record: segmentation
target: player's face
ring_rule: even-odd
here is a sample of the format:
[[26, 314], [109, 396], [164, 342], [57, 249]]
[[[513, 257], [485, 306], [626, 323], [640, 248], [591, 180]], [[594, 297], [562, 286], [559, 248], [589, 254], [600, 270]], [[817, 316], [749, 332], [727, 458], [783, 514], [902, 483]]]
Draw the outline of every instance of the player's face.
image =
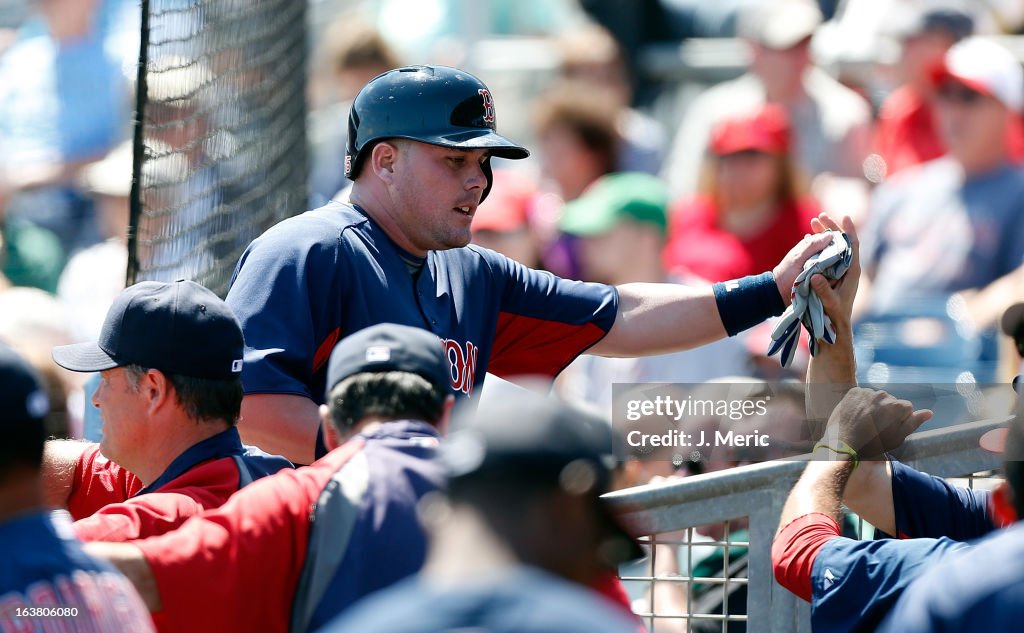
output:
[[465, 246], [470, 242], [472, 220], [487, 182], [483, 167], [489, 156], [485, 150], [459, 150], [410, 141], [399, 144], [399, 157], [394, 164], [395, 178], [391, 188], [391, 194], [394, 205], [392, 212], [406, 238], [420, 256], [429, 250], [441, 250]]
[[120, 367], [100, 372], [101, 378], [99, 385], [92, 399], [94, 405], [99, 408], [102, 421], [102, 431], [101, 452], [109, 459], [123, 465], [133, 447], [141, 446], [136, 437], [145, 418], [145, 405], [143, 396], [127, 375], [124, 369]]

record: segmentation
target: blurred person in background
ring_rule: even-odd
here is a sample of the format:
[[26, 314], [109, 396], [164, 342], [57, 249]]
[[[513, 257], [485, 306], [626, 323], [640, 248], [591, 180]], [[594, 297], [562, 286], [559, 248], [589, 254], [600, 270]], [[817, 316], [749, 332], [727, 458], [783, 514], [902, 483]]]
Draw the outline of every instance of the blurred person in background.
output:
[[125, 287], [128, 256], [127, 241], [130, 211], [129, 204], [133, 170], [131, 142], [125, 141], [102, 160], [82, 168], [81, 179], [82, 186], [92, 196], [97, 209], [97, 220], [104, 241], [89, 247], [72, 256], [61, 275], [57, 291], [58, 298], [72, 317], [69, 321], [69, 328], [74, 342], [83, 342], [97, 338], [111, 303]]
[[784, 245], [793, 240], [798, 240], [810, 230], [810, 220], [818, 214], [817, 204], [802, 195], [791, 153], [791, 131], [785, 110], [776, 105], [766, 105], [751, 116], [739, 116], [722, 120], [712, 131], [707, 158], [698, 195], [678, 201], [671, 210], [671, 227], [664, 251], [665, 266], [672, 271], [683, 271], [714, 282], [749, 274], [762, 268], [785, 252]]
[[556, 193], [565, 201], [570, 201], [582, 195], [585, 189], [600, 177], [617, 170], [621, 139], [617, 121], [621, 110], [610, 96], [607, 89], [579, 82], [557, 84], [539, 97], [534, 116], [534, 126], [538, 142], [538, 150], [542, 174], [550, 179]]
[[320, 54], [324, 67], [320, 99], [327, 101], [310, 113], [307, 127], [311, 151], [310, 196], [311, 209], [321, 206], [349, 185], [343, 171], [346, 144], [348, 136], [347, 119], [352, 99], [369, 80], [386, 71], [402, 65], [399, 56], [376, 28], [346, 13], [333, 21], [324, 32]]
[[[573, 238], [582, 280], [615, 285], [630, 283], [676, 283], [694, 285], [707, 282], [692, 276], [668, 275], [662, 265], [660, 254], [665, 241], [667, 194], [664, 184], [656, 177], [641, 173], [614, 173], [600, 178], [580, 197], [566, 205], [560, 221], [560, 229]], [[577, 358], [559, 379], [560, 390], [568, 400], [592, 405], [606, 412], [612, 401], [613, 383], [670, 382], [698, 383], [714, 378], [745, 373], [747, 356], [742, 335], [721, 340], [702, 347], [681, 352], [636, 358], [617, 358], [586, 355]]]
[[622, 142], [618, 152], [617, 171], [635, 171], [657, 174], [661, 168], [661, 162], [666, 149], [666, 132], [656, 120], [631, 107], [633, 96], [632, 83], [622, 49], [611, 33], [598, 24], [589, 24], [569, 31], [559, 36], [557, 43], [561, 55], [559, 73], [563, 79], [588, 83], [608, 90], [619, 111], [617, 126]]
[[472, 222], [472, 243], [498, 252], [531, 268], [539, 267], [540, 244], [531, 225], [531, 213], [539, 195], [534, 180], [519, 172], [508, 169], [495, 169], [493, 173], [494, 183], [486, 203], [479, 206]]
[[0, 203], [8, 207], [8, 213], [52, 230], [60, 239], [62, 248], [69, 253], [99, 241], [92, 204], [76, 187], [75, 178], [80, 166], [103, 156], [126, 134], [129, 126], [129, 85], [119, 53], [127, 57], [129, 52], [108, 44], [107, 37], [119, 38], [118, 29], [139, 28], [127, 20], [118, 20], [119, 5], [130, 11], [128, 4], [107, 0], [41, 0], [32, 4], [36, 13], [20, 27], [17, 39], [0, 60], [0, 144], [5, 148], [0, 167]]
[[678, 130], [662, 173], [674, 197], [694, 193], [697, 189], [701, 165], [709, 144], [711, 131], [722, 119], [753, 114], [766, 103], [777, 103], [788, 112], [792, 129], [793, 156], [803, 178], [809, 181], [823, 174], [859, 179], [863, 173], [861, 163], [867, 155], [870, 138], [870, 108], [865, 100], [812, 64], [809, 47], [811, 37], [823, 19], [817, 5], [810, 0], [780, 0], [769, 3], [751, 3], [740, 17], [738, 30], [750, 47], [752, 58], [750, 71], [739, 78], [710, 88], [690, 105]]
[[890, 28], [890, 34], [899, 41], [901, 49], [895, 70], [900, 85], [886, 99], [881, 107], [876, 128], [875, 149], [885, 162], [887, 176], [891, 175], [907, 167], [938, 158], [946, 152], [935, 120], [932, 104], [936, 92], [932, 74], [935, 68], [940, 65], [949, 48], [973, 32], [974, 25], [972, 17], [954, 6], [930, 5], [910, 6], [905, 3], [890, 11], [895, 22]]
[[862, 228], [865, 279], [858, 296], [857, 314], [887, 314], [905, 307], [910, 295], [926, 298], [975, 289], [981, 290], [973, 299], [990, 302], [988, 319], [975, 319], [980, 327], [994, 322], [1015, 297], [1007, 293], [992, 297], [996, 281], [1014, 277], [1024, 260], [1024, 224], [1019, 221], [1024, 199], [1024, 170], [1012, 163], [1006, 134], [1024, 110], [1024, 72], [1012, 54], [1002, 46], [981, 38], [967, 38], [948, 50], [943, 68], [934, 74], [938, 128], [949, 153], [940, 158], [900, 173], [876, 190], [867, 224]]
[[0, 286], [24, 286], [36, 288], [52, 293], [56, 291], [59, 278], [65, 262], [65, 252], [56, 234], [48, 229], [34, 224], [24, 217], [13, 217], [2, 205], [3, 199], [0, 197]]
[[54, 345], [66, 344], [71, 342], [68, 326], [69, 317], [54, 296], [36, 288], [15, 287], [0, 291], [0, 342], [8, 345], [20, 356], [31, 365], [43, 381], [50, 404], [46, 419], [47, 436], [64, 437], [78, 437], [81, 432], [81, 406], [76, 406], [74, 396], [69, 400], [69, 394], [74, 394], [80, 384], [71, 374], [54, 365], [50, 357], [50, 351]]

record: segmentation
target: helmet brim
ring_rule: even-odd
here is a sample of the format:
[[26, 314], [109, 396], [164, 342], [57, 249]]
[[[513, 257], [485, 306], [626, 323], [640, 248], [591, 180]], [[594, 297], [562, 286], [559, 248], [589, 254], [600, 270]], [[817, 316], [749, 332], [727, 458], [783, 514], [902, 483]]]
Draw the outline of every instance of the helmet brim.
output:
[[492, 156], [514, 160], [525, 159], [531, 154], [528, 150], [508, 139], [490, 130], [482, 129], [474, 129], [461, 132], [431, 135], [427, 134], [414, 137], [410, 136], [406, 138], [440, 146], [461, 149], [487, 149]]

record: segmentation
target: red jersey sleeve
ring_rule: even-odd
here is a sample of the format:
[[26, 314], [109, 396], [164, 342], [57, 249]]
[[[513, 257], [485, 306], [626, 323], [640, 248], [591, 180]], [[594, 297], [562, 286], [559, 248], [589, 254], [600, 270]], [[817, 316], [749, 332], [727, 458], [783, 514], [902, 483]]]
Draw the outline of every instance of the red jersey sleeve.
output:
[[840, 527], [834, 519], [822, 513], [810, 513], [792, 520], [780, 531], [773, 541], [771, 555], [774, 574], [778, 583], [796, 595], [810, 602], [812, 594], [811, 576], [814, 562], [817, 555], [826, 542], [841, 535]]
[[642, 624], [638, 616], [633, 613], [630, 598], [620, 578], [614, 569], [608, 569], [598, 575], [591, 587], [591, 589], [624, 611], [637, 622], [637, 632], [642, 633], [647, 630]]
[[156, 536], [174, 530], [191, 517], [199, 514], [205, 509], [219, 508], [238, 489], [239, 477], [237, 468], [232, 458], [223, 458], [198, 465], [154, 492], [150, 492], [121, 502], [108, 504], [91, 515], [75, 522], [74, 527], [77, 536], [84, 541], [126, 541]]
[[226, 631], [287, 631], [290, 623], [292, 601], [307, 552], [310, 509], [329, 479], [351, 454], [361, 449], [362, 442], [350, 441], [313, 465], [295, 470], [282, 471], [254, 482], [237, 493], [223, 506], [190, 519], [175, 531], [135, 543], [142, 551], [153, 573], [160, 595], [163, 610], [153, 615], [159, 631], [221, 632]]
[[123, 502], [143, 488], [142, 482], [132, 473], [102, 456], [98, 444], [94, 444], [85, 450], [79, 458], [75, 468], [67, 508], [73, 519], [77, 520], [91, 515], [108, 504]]

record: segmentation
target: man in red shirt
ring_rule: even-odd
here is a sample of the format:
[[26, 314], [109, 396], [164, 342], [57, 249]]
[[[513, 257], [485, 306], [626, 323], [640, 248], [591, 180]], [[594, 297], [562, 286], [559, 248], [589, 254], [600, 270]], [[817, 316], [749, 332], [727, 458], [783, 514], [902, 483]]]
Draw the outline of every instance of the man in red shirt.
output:
[[896, 36], [900, 39], [901, 55], [896, 67], [903, 84], [892, 92], [882, 105], [876, 130], [876, 150], [885, 161], [888, 176], [907, 167], [938, 158], [945, 153], [945, 146], [940, 138], [930, 102], [934, 96], [935, 88], [931, 73], [935, 67], [940, 66], [945, 55], [951, 46], [973, 32], [973, 21], [970, 16], [950, 8], [913, 9], [897, 30]]
[[421, 328], [381, 323], [346, 337], [335, 347], [328, 362], [325, 402], [320, 410], [328, 454], [309, 466], [267, 477], [242, 490], [221, 507], [193, 518], [172, 533], [131, 543], [91, 543], [88, 551], [112, 561], [134, 582], [153, 614], [159, 631], [315, 631], [359, 599], [417, 572], [426, 556], [426, 538], [416, 510], [422, 497], [443, 487], [444, 470], [435, 456], [453, 404], [449, 364], [438, 336]]
[[69, 509], [76, 534], [84, 540], [121, 541], [142, 538], [170, 531], [203, 510], [220, 506], [244, 484], [292, 465], [287, 460], [242, 445], [236, 428], [242, 395], [241, 374], [243, 350], [242, 328], [228, 306], [212, 292], [191, 280], [171, 283], [143, 282], [124, 290], [109, 310], [99, 342], [56, 347], [52, 355], [57, 364], [72, 371], [100, 372], [101, 382], [93, 398], [103, 420], [103, 438], [99, 444], [74, 441], [48, 441], [44, 469], [49, 503]]

